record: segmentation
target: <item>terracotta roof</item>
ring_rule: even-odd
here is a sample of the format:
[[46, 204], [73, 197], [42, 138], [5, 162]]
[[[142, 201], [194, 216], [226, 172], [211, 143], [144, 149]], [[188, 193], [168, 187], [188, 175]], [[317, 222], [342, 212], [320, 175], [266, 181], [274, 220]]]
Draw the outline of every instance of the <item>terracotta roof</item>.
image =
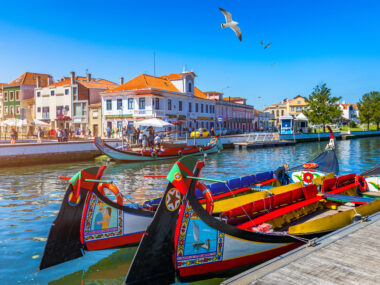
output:
[[18, 86], [23, 84], [28, 85], [36, 85], [37, 76], [40, 76], [40, 86], [46, 86], [48, 82], [48, 77], [52, 78], [52, 76], [48, 74], [41, 74], [37, 73], [25, 72], [20, 76], [15, 79], [8, 84], [10, 86]]
[[224, 100], [222, 101], [232, 101], [230, 102], [239, 101], [246, 100], [245, 98], [239, 97], [226, 97], [222, 99]]
[[[115, 88], [120, 85], [113, 82], [103, 79], [94, 79], [92, 78], [90, 82], [87, 82], [87, 78], [85, 77], [78, 76], [75, 78], [78, 83], [80, 83], [86, 87], [89, 88], [110, 89]], [[69, 85], [71, 84], [71, 78], [69, 77], [63, 77], [61, 80], [46, 87], [55, 87]]]
[[207, 95], [196, 87], [194, 87], [194, 96], [197, 97], [206, 99], [208, 98]]
[[149, 75], [143, 74], [142, 74], [138, 76], [129, 81], [124, 84], [113, 89], [110, 91], [138, 90], [136, 89], [157, 89], [175, 92], [180, 92], [171, 82], [171, 81], [164, 77], [157, 77]]
[[353, 106], [352, 104], [353, 108], [357, 110], [358, 108], [357, 104], [353, 104]]
[[344, 110], [347, 110], [350, 105], [351, 104], [341, 104]]
[[90, 104], [89, 107], [100, 107], [101, 106], [101, 102], [97, 102], [99, 103]]
[[161, 78], [172, 80], [175, 80], [182, 79], [184, 75], [188, 74], [192, 74], [195, 78], [196, 76], [197, 75], [193, 72], [186, 72], [182, 73], [173, 73], [169, 75], [165, 76], [167, 75], [161, 76]]
[[216, 91], [206, 91], [203, 93], [214, 94], [223, 94], [223, 93]]

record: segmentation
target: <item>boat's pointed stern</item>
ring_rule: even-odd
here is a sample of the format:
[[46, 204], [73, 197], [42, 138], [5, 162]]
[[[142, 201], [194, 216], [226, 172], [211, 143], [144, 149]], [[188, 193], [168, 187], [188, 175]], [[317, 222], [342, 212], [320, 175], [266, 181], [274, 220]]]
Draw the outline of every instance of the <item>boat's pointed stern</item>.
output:
[[197, 176], [199, 172], [196, 167], [197, 160], [193, 156], [188, 156], [182, 158], [174, 164], [168, 176], [169, 183], [152, 222], [144, 235], [136, 253], [125, 280], [125, 284], [166, 284], [173, 283], [175, 279], [175, 269], [172, 258], [174, 251], [174, 235], [178, 217], [178, 212], [184, 196], [189, 188], [190, 183], [195, 183], [195, 180], [187, 179], [186, 175], [193, 175]]
[[[60, 210], [56, 218], [51, 227], [39, 268], [40, 270], [83, 256], [84, 246], [81, 237], [82, 217], [87, 204], [88, 194], [96, 187], [97, 183], [83, 181], [86, 179], [100, 179], [106, 166], [99, 167], [93, 167], [82, 170], [74, 177], [78, 177], [77, 181], [69, 184], [61, 205]], [[73, 199], [74, 198], [78, 189], [79, 191], [79, 198]]]

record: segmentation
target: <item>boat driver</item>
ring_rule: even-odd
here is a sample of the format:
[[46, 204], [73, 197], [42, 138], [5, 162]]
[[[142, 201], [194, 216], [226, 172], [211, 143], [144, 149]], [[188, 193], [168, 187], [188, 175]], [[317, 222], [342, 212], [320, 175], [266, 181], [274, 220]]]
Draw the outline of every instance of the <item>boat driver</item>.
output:
[[274, 173], [277, 179], [280, 181], [281, 185], [285, 185], [289, 184], [290, 180], [290, 178], [288, 174], [287, 173], [288, 168], [289, 170], [289, 166], [286, 162], [284, 165], [279, 167]]

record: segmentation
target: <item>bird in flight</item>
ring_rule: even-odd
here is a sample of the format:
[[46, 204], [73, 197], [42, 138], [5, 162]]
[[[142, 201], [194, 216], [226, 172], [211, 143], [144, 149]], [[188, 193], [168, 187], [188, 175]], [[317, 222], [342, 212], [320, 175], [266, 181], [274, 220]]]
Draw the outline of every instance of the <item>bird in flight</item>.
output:
[[225, 24], [221, 24], [222, 28], [224, 28], [228, 27], [232, 29], [235, 33], [239, 39], [241, 41], [242, 41], [242, 37], [240, 29], [237, 25], [239, 24], [239, 23], [232, 20], [232, 18], [231, 14], [227, 11], [221, 8], [218, 9], [224, 14], [226, 22]]
[[270, 43], [268, 44], [263, 48], [266, 49], [273, 43]]

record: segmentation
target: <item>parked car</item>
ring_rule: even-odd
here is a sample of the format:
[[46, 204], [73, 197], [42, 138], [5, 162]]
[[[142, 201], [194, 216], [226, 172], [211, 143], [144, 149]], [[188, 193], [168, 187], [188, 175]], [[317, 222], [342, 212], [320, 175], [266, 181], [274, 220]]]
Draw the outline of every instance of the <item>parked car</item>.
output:
[[[200, 137], [200, 134], [199, 129], [197, 130], [195, 130], [191, 132], [190, 137]], [[207, 137], [211, 134], [209, 132], [206, 128], [202, 128], [202, 137]]]

